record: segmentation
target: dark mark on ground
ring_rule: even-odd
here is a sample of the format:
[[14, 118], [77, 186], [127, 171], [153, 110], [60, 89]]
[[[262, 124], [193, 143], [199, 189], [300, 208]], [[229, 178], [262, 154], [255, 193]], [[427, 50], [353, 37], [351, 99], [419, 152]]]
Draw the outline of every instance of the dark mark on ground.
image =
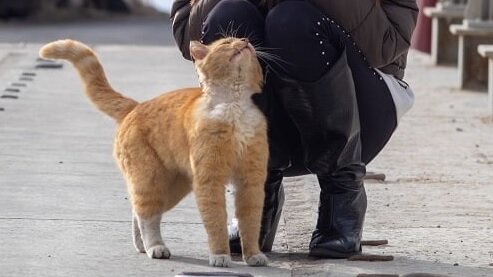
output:
[[53, 60], [45, 59], [38, 57], [36, 60], [36, 61], [41, 62], [56, 62]]
[[[437, 274], [425, 273], [410, 273], [408, 274], [402, 275], [402, 277], [449, 277], [446, 275]], [[399, 275], [395, 274], [360, 274], [356, 276], [359, 277], [399, 277]]]
[[63, 64], [61, 63], [55, 63], [53, 62], [49, 63], [43, 62], [45, 63], [40, 63], [35, 66], [35, 68], [50, 68], [48, 69], [62, 68], [63, 66]]
[[20, 90], [16, 88], [6, 88], [5, 91], [8, 92], [13, 92], [17, 93], [21, 91]]
[[388, 244], [388, 240], [363, 240], [362, 242], [361, 240], [361, 245], [366, 246], [377, 246], [384, 245]]
[[367, 261], [371, 262], [382, 261], [393, 261], [394, 259], [394, 257], [390, 255], [367, 255], [364, 254], [360, 255], [355, 255], [348, 258], [349, 261]]
[[383, 173], [371, 172], [367, 172], [365, 176], [366, 181], [367, 180], [370, 180], [385, 181], [386, 177], [387, 176]]
[[188, 277], [196, 276], [199, 277], [204, 277], [208, 276], [213, 277], [221, 277], [219, 276], [228, 277], [253, 277], [253, 275], [246, 273], [226, 272], [183, 272], [179, 274], [179, 276]]
[[358, 274], [358, 276], [356, 277], [399, 277], [399, 275], [395, 274], [369, 274], [361, 273], [363, 274]]
[[29, 77], [21, 77], [20, 76], [19, 81], [33, 81], [33, 78]]
[[32, 72], [24, 72], [23, 71], [22, 76], [32, 76], [30, 77], [35, 76], [36, 76], [36, 73]]
[[14, 87], [27, 87], [27, 84], [23, 83], [14, 83], [16, 82], [9, 84]]
[[5, 98], [8, 99], [6, 98], [11, 99], [18, 99], [18, 96], [14, 95], [2, 95], [0, 98]]
[[447, 277], [448, 275], [437, 274], [425, 273], [410, 273], [402, 275], [402, 277]]

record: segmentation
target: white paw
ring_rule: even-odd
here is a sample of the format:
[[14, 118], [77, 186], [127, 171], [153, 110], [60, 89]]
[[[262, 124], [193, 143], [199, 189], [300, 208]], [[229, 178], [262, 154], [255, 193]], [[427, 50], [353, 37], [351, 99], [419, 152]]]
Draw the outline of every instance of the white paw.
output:
[[262, 253], [259, 253], [259, 254], [248, 257], [245, 258], [245, 262], [250, 266], [263, 266], [267, 265], [269, 261], [267, 257]]
[[230, 255], [211, 255], [209, 258], [209, 264], [210, 266], [219, 267], [229, 267], [231, 264], [231, 259]]
[[158, 259], [169, 259], [171, 255], [171, 254], [169, 250], [166, 246], [162, 245], [158, 245], [156, 246], [150, 247], [146, 252], [149, 258]]

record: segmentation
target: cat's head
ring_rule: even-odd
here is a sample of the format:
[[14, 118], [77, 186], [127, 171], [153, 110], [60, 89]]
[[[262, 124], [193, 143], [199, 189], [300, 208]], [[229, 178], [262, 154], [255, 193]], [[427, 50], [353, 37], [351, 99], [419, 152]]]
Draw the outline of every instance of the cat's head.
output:
[[217, 40], [208, 46], [197, 41], [191, 41], [190, 46], [191, 55], [195, 61], [195, 66], [199, 75], [200, 82], [204, 85], [208, 86], [235, 85], [245, 86], [246, 89], [256, 92], [260, 92], [263, 81], [262, 70], [256, 55], [255, 49], [246, 38], [238, 38], [228, 37]]

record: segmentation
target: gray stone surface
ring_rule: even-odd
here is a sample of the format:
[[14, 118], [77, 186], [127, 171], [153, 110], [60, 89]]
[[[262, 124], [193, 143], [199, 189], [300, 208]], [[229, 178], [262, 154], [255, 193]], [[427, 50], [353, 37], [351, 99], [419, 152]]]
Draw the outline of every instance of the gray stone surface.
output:
[[488, 60], [488, 100], [490, 112], [490, 114], [493, 119], [493, 45], [479, 45], [478, 48], [478, 53], [483, 57], [487, 58]]
[[481, 28], [474, 28], [467, 26], [465, 23], [461, 25], [451, 25], [450, 30], [453, 34], [458, 36], [459, 41], [458, 48], [458, 73], [459, 87], [462, 89], [470, 89], [478, 91], [487, 91], [488, 67], [488, 61], [480, 56], [477, 52], [477, 47], [482, 44], [493, 44], [493, 28], [489, 27]]
[[[115, 124], [92, 107], [82, 94], [78, 78], [72, 67], [67, 65], [62, 69], [34, 69], [38, 44], [16, 45], [0, 45], [0, 93], [25, 72], [35, 72], [36, 76], [18, 93], [19, 99], [0, 98], [0, 140], [0, 276], [172, 276], [182, 271], [219, 271], [207, 266], [207, 246], [205, 233], [192, 197], [188, 197], [173, 210], [164, 216], [162, 226], [163, 235], [172, 252], [171, 260], [152, 260], [134, 251], [131, 241], [130, 209], [123, 181], [112, 159], [111, 146]], [[309, 176], [286, 179], [287, 202], [272, 254], [268, 254], [272, 262], [267, 268], [249, 268], [236, 257], [231, 271], [251, 273], [256, 276], [355, 276], [360, 273], [403, 273], [418, 272], [438, 273], [459, 277], [493, 276], [493, 141], [493, 124], [488, 116], [487, 95], [454, 89], [457, 71], [453, 68], [433, 67], [430, 59], [412, 52], [406, 80], [411, 83], [417, 95], [415, 107], [403, 120], [388, 146], [368, 169], [385, 172], [386, 182], [367, 182], [369, 204], [364, 235], [365, 239], [389, 239], [389, 245], [363, 248], [366, 253], [395, 255], [393, 262], [353, 262], [342, 260], [317, 260], [306, 257], [307, 247], [316, 217], [318, 190], [315, 179]], [[115, 88], [139, 100], [144, 100], [171, 89], [197, 85], [196, 77], [190, 64], [182, 60], [175, 47], [123, 46], [98, 45], [96, 49]]]
[[458, 38], [449, 32], [449, 25], [460, 23], [462, 19], [454, 18], [445, 18], [433, 17], [432, 20], [432, 49], [431, 47], [432, 60], [435, 65], [457, 65], [458, 59]]
[[444, 7], [438, 3], [436, 7], [427, 7], [423, 10], [424, 14], [432, 19], [432, 33], [431, 42], [432, 40], [431, 52], [432, 62], [436, 65], [457, 65], [458, 59], [458, 38], [449, 31], [450, 25], [454, 24], [458, 24], [462, 22], [464, 15], [464, 5], [449, 5]]

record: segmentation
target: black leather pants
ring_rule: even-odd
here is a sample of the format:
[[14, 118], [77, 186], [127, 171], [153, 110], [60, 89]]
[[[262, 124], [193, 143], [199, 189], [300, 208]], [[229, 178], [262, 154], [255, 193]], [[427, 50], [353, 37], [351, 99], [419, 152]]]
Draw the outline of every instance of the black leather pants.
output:
[[362, 152], [362, 160], [366, 165], [377, 155], [389, 140], [397, 124], [395, 107], [389, 91], [385, 83], [375, 70], [368, 65], [366, 59], [348, 33], [336, 22], [326, 16], [319, 10], [306, 1], [292, 0], [283, 1], [268, 12], [258, 8], [254, 3], [259, 1], [239, 0], [221, 0], [209, 14], [205, 21], [202, 29], [203, 35], [201, 39], [205, 43], [209, 43], [219, 38], [225, 33], [230, 34], [234, 33], [239, 37], [248, 37], [253, 44], [278, 57], [267, 61], [268, 66], [292, 79], [307, 82], [314, 82], [319, 79], [330, 70], [345, 49], [348, 63], [353, 77], [360, 117]]

